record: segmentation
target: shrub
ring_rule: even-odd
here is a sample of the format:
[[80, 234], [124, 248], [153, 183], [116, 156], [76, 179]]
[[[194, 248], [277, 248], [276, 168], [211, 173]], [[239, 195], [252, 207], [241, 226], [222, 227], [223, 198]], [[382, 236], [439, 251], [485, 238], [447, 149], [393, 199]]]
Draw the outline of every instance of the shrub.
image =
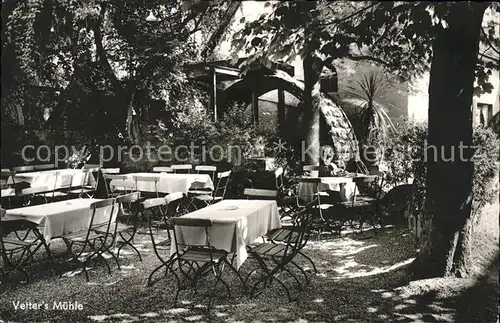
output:
[[[195, 100], [194, 104], [190, 106], [178, 106], [173, 112], [173, 121], [167, 123], [159, 120], [157, 124], [150, 127], [150, 139], [170, 147], [173, 153], [176, 147], [188, 146], [188, 149], [179, 149], [178, 156], [169, 156], [167, 164], [179, 163], [206, 164], [215, 165], [222, 169], [232, 168], [232, 165], [241, 163], [242, 160], [252, 154], [254, 146], [255, 130], [242, 105], [234, 103], [228, 108], [226, 113], [217, 121], [213, 121], [213, 117], [209, 114], [200, 102]], [[191, 143], [194, 148], [190, 149]]]
[[[412, 203], [412, 213], [421, 211], [425, 197], [426, 165], [424, 158], [424, 146], [427, 136], [427, 125], [405, 122], [398, 126], [398, 134], [391, 139], [391, 144], [386, 151], [387, 175], [387, 183], [393, 186], [399, 185], [404, 183], [413, 182], [414, 193]], [[492, 181], [498, 171], [497, 163], [499, 156], [499, 146], [500, 142], [498, 136], [489, 128], [483, 128], [479, 127], [474, 129], [473, 136], [473, 145], [477, 148], [474, 153], [473, 197], [472, 206], [473, 214], [479, 211], [496, 196], [498, 196], [498, 192], [492, 188]]]

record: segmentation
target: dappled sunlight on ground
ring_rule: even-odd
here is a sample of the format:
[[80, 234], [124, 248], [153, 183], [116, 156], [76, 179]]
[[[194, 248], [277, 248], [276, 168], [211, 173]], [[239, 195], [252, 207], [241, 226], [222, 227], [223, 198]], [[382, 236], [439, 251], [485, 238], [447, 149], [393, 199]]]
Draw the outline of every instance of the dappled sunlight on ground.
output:
[[[313, 282], [303, 290], [299, 290], [295, 281], [288, 275], [279, 275], [299, 300], [289, 303], [280, 284], [273, 284], [257, 297], [251, 298], [245, 294], [234, 274], [228, 271], [224, 273], [225, 280], [231, 285], [232, 297], [228, 298], [224, 288], [218, 286], [213, 308], [209, 314], [206, 310], [207, 298], [203, 295], [214, 280], [210, 277], [200, 281], [198, 295], [186, 290], [181, 292], [177, 304], [172, 304], [176, 286], [171, 274], [150, 288], [145, 285], [149, 274], [159, 263], [153, 250], [149, 235], [137, 235], [134, 244], [139, 250], [143, 258], [142, 263], [132, 250], [125, 248], [120, 251], [120, 271], [112, 259], [107, 259], [113, 269], [110, 276], [102, 262], [89, 263], [90, 282], [86, 283], [83, 273], [68, 266], [58, 267], [54, 272], [31, 269], [32, 282], [28, 285], [13, 282], [1, 287], [5, 289], [0, 293], [0, 311], [6, 318], [14, 321], [89, 322], [264, 322], [371, 322], [382, 321], [427, 322], [452, 322], [456, 316], [450, 301], [460, 299], [460, 294], [478, 287], [472, 281], [460, 291], [449, 292], [442, 286], [438, 288], [441, 294], [423, 283], [413, 283], [403, 288], [397, 288], [408, 284], [409, 276], [406, 270], [415, 255], [415, 246], [411, 235], [404, 229], [390, 227], [382, 230], [351, 234], [340, 237], [325, 237], [321, 240], [311, 239], [303, 251], [314, 260], [320, 273], [314, 274], [309, 262], [299, 255], [297, 261], [306, 269]], [[13, 311], [12, 301], [25, 301], [79, 301], [85, 308], [81, 311]], [[64, 245], [57, 242], [51, 246], [58, 263], [62, 262]], [[243, 275], [248, 274], [257, 264], [249, 258], [241, 268]], [[45, 253], [37, 252], [38, 267], [51, 268], [43, 262]], [[66, 276], [59, 279], [60, 267]]]

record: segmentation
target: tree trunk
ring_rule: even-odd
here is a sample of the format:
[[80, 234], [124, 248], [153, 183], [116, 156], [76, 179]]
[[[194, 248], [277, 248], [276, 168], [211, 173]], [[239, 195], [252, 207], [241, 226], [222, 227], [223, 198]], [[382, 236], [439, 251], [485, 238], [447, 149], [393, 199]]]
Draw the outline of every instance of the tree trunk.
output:
[[467, 250], [471, 231], [471, 216], [473, 164], [470, 158], [471, 150], [459, 147], [472, 147], [472, 118], [471, 107], [473, 94], [474, 74], [478, 55], [480, 28], [486, 5], [472, 2], [459, 2], [452, 4], [446, 20], [449, 27], [438, 35], [433, 44], [433, 56], [430, 74], [429, 95], [429, 118], [427, 153], [426, 203], [423, 218], [422, 243], [417, 263], [417, 275], [422, 278], [454, 275], [467, 272], [469, 265]]
[[127, 136], [130, 143], [137, 143], [138, 136], [138, 132], [136, 128], [134, 117], [137, 118], [137, 116], [134, 116], [134, 101], [136, 92], [136, 88], [134, 80], [130, 80], [128, 89], [127, 102], [127, 111], [126, 126]]
[[319, 165], [320, 159], [320, 112], [319, 103], [320, 85], [319, 78], [320, 80], [321, 67], [320, 60], [311, 53], [310, 53], [303, 59], [304, 79], [303, 106], [304, 111], [303, 116], [305, 135], [304, 137], [305, 141], [302, 147], [303, 151], [302, 152], [303, 161], [305, 165]]

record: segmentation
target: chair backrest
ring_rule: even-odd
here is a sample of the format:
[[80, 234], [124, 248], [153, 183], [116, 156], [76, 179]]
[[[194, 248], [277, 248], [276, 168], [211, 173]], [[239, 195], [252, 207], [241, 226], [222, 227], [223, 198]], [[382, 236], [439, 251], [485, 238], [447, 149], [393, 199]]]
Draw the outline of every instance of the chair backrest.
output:
[[61, 189], [71, 189], [73, 182], [73, 174], [70, 174], [58, 173], [58, 182], [61, 184], [57, 185], [56, 183], [56, 188]]
[[[321, 178], [317, 177], [298, 177], [293, 179], [299, 183], [310, 184], [314, 185], [313, 189], [312, 191], [308, 190], [304, 190], [303, 192], [299, 191], [296, 197], [297, 199], [297, 206], [302, 207], [317, 208], [318, 214], [322, 220], [323, 218], [321, 203], [321, 197], [320, 192], [321, 192], [318, 188], [318, 184], [321, 183]], [[312, 195], [305, 195], [306, 193]]]
[[164, 197], [158, 197], [156, 198], [151, 198], [144, 200], [141, 204], [144, 210], [164, 205], [166, 205], [166, 201]]
[[226, 192], [231, 172], [229, 169], [229, 171], [217, 173], [217, 179], [218, 177], [217, 186], [215, 190], [214, 189], [213, 196], [216, 197], [220, 197], [224, 198]]
[[0, 178], [6, 183], [8, 182], [9, 178], [13, 177], [12, 178], [12, 184], [15, 184], [15, 176], [16, 172], [8, 169], [1, 169]]
[[[173, 227], [174, 241], [176, 247], [176, 251], [179, 256], [183, 251], [188, 250], [193, 247], [198, 251], [204, 250], [204, 251], [208, 252], [211, 261], [213, 261], [213, 255], [212, 253], [213, 249], [210, 243], [209, 230], [212, 225], [211, 220], [207, 219], [201, 219], [181, 217], [175, 217], [169, 220]], [[195, 244], [179, 243], [177, 235], [177, 230], [181, 228], [178, 227], [203, 228], [205, 232], [205, 244]], [[180, 257], [177, 257], [179, 261], [180, 263]], [[203, 249], [199, 248], [202, 247]]]
[[134, 193], [123, 194], [125, 195], [120, 195], [116, 197], [116, 203], [118, 203], [123, 209], [124, 210], [130, 212], [132, 211], [132, 208], [137, 204], [133, 202], [138, 202], [140, 198], [140, 192], [132, 192]]
[[178, 164], [176, 165], [172, 165], [171, 167], [174, 173], [190, 173], [193, 167], [191, 164]]
[[247, 199], [259, 199], [272, 200], [276, 200], [277, 196], [277, 191], [273, 190], [261, 189], [257, 189], [245, 188], [244, 191], [244, 195], [245, 197], [246, 195]]
[[120, 195], [116, 197], [116, 202], [121, 203], [131, 203], [139, 200], [140, 198], [140, 192], [132, 192], [134, 193], [123, 194], [125, 195]]
[[43, 164], [39, 165], [34, 165], [34, 170], [47, 170], [56, 169], [55, 164]]
[[310, 234], [310, 230], [313, 218], [313, 207], [312, 209], [313, 204], [308, 204], [306, 206], [293, 216], [293, 231], [299, 234], [298, 239], [294, 239], [290, 235], [288, 242], [292, 248], [296, 251], [302, 249], [306, 244], [308, 240]]
[[49, 188], [46, 186], [37, 186], [39, 187], [34, 187], [26, 188], [21, 190], [21, 195], [32, 195], [36, 194], [45, 193], [49, 191]]
[[312, 221], [312, 215], [313, 210], [309, 207], [310, 203], [308, 206], [302, 208], [292, 216], [292, 224], [291, 228], [287, 230], [279, 237], [279, 241], [285, 244], [285, 247], [283, 253], [284, 257], [280, 257], [280, 261], [282, 262], [282, 265], [292, 261], [294, 256], [305, 246], [309, 238]]
[[120, 168], [101, 168], [102, 175], [103, 174], [119, 174], [120, 172]]
[[136, 184], [136, 190], [139, 191], [138, 184], [138, 182], [145, 182], [154, 183], [155, 189], [155, 191], [158, 197], [158, 185], [159, 177], [151, 176], [135, 176], [133, 177]]
[[352, 199], [352, 204], [354, 205], [356, 200], [356, 196], [360, 194], [359, 190], [371, 186], [373, 191], [372, 193], [376, 199], [379, 199], [383, 191], [384, 174], [380, 172], [380, 175], [370, 175], [357, 177], [353, 178], [353, 182], [356, 184], [354, 188], [354, 193]]
[[53, 196], [58, 187], [58, 184], [60, 176], [60, 172], [59, 171], [55, 171], [48, 174], [48, 178], [50, 178], [50, 180], [53, 180], [53, 184], [52, 182], [48, 182], [53, 185], [49, 185], [49, 191], [53, 192]]
[[[115, 192], [116, 188], [126, 193], [130, 193], [136, 189], [136, 182], [133, 180], [128, 180], [128, 178], [126, 175], [104, 174], [103, 173], [103, 177], [106, 183], [106, 184], [107, 195], [109, 196], [109, 194]], [[113, 180], [115, 185], [110, 185]]]
[[16, 190], [13, 188], [8, 188], [4, 189], [1, 189], [0, 193], [0, 197], [11, 197], [16, 195]]
[[128, 179], [127, 175], [119, 174], [110, 174], [104, 173], [103, 176], [105, 179], [110, 180], [122, 180], [124, 181]]
[[185, 195], [181, 192], [173, 192], [175, 193], [171, 193], [165, 197], [165, 200], [167, 204], [167, 210], [165, 214], [167, 217], [171, 218], [179, 215], [179, 211], [180, 205], [184, 196]]
[[[107, 199], [95, 202], [90, 205], [89, 209], [92, 214], [89, 227], [88, 226], [87, 238], [92, 231], [98, 228], [102, 230], [106, 226], [106, 235], [110, 232], [112, 222], [113, 224], [116, 220], [115, 208], [116, 200], [113, 198]], [[106, 209], [110, 208], [109, 217], [107, 214]], [[100, 214], [97, 218], [96, 214], [101, 212], [102, 210], [103, 214]]]
[[26, 172], [34, 171], [34, 166], [20, 166], [16, 167], [14, 167], [11, 169], [17, 173]]
[[153, 182], [157, 183], [159, 180], [159, 178], [154, 176], [135, 176], [133, 177], [136, 182], [138, 181], [147, 182]]
[[95, 188], [99, 187], [98, 186], [99, 178], [99, 173], [101, 170], [101, 168], [99, 166], [95, 167], [89, 167], [93, 165], [89, 165], [88, 167], [83, 167], [82, 170], [84, 174], [84, 181], [82, 184], [82, 185], [86, 185], [89, 181], [90, 176], [93, 174], [95, 174]]
[[217, 172], [217, 168], [216, 166], [206, 165], [197, 165], [195, 168], [197, 174], [208, 174], [212, 180], [214, 180], [215, 174], [216, 170]]
[[152, 171], [154, 172], [158, 172], [171, 173], [173, 172], [173, 169], [171, 167], [157, 166], [158, 167], [153, 167]]

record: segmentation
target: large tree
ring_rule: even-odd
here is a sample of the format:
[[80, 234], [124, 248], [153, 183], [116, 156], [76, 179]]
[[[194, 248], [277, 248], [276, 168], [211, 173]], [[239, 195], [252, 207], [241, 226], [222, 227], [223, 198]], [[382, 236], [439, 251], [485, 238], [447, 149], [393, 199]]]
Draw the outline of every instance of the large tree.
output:
[[[95, 104], [89, 104], [97, 111], [112, 116], [108, 117], [130, 141], [135, 142], [138, 136], [138, 120], [141, 114], [141, 106], [136, 105], [136, 94], [141, 91], [152, 97], [173, 99], [186, 84], [180, 66], [201, 56], [194, 35], [205, 31], [209, 32], [220, 19], [220, 14], [227, 5], [218, 1], [150, 1], [136, 0], [128, 1], [106, 0], [72, 1], [48, 0], [28, 1], [6, 1], [12, 7], [6, 23], [6, 42], [13, 52], [28, 85], [43, 85], [63, 88], [65, 93], [60, 99], [65, 102], [53, 115], [65, 115], [65, 106], [74, 105], [76, 99], [86, 96], [93, 98]], [[98, 99], [103, 93], [115, 97], [113, 105]]]
[[[425, 57], [428, 53], [427, 44], [415, 42], [393, 42], [391, 38], [408, 24], [408, 19], [397, 20], [398, 16], [411, 8], [412, 4], [401, 4], [398, 8], [389, 2], [367, 2], [293, 1], [268, 3], [272, 10], [261, 15], [256, 21], [248, 22], [243, 29], [236, 33], [233, 38], [233, 45], [236, 52], [244, 48], [249, 57], [246, 62], [247, 66], [256, 61], [266, 64], [268, 60], [291, 62], [298, 56], [302, 59], [304, 74], [304, 112], [305, 146], [310, 153], [306, 155], [305, 164], [318, 164], [320, 154], [319, 139], [319, 113], [320, 75], [326, 67], [335, 70], [335, 62], [339, 59], [348, 58], [355, 61], [365, 60], [384, 65], [388, 70], [397, 71], [401, 77], [407, 77], [412, 73], [420, 73], [428, 67]], [[414, 56], [412, 60], [406, 52], [411, 50]]]
[[470, 243], [472, 224], [471, 212], [473, 179], [472, 118], [471, 108], [474, 91], [475, 72], [478, 59], [482, 20], [489, 3], [458, 2], [450, 4], [444, 16], [446, 27], [438, 30], [432, 45], [433, 52], [430, 75], [429, 94], [429, 117], [427, 161], [426, 200], [426, 209], [424, 219], [427, 225], [419, 258], [422, 276], [467, 275], [470, 267]]
[[[309, 96], [313, 97], [321, 71], [339, 58], [374, 61], [393, 73], [408, 79], [430, 69], [431, 75], [429, 113], [429, 143], [445, 150], [448, 155], [452, 149], [458, 150], [460, 145], [470, 145], [472, 139], [471, 106], [473, 94], [491, 90], [488, 78], [493, 68], [498, 68], [498, 55], [492, 58], [490, 53], [477, 53], [480, 40], [498, 54], [499, 41], [494, 32], [495, 23], [491, 23], [485, 28], [481, 27], [484, 10], [489, 6], [498, 12], [499, 8], [497, 3], [449, 2], [434, 3], [424, 2], [338, 2], [318, 1], [314, 2], [274, 2], [272, 12], [263, 15], [256, 21], [247, 23], [245, 28], [235, 35], [234, 43], [237, 50], [244, 48], [250, 55], [249, 62], [265, 59], [291, 61], [298, 55], [303, 59], [305, 88], [305, 120], [308, 133], [304, 136], [309, 145], [319, 148], [315, 101], [307, 102]], [[418, 259], [419, 275], [424, 276], [438, 276], [467, 273], [467, 262], [471, 220], [470, 203], [472, 199], [472, 162], [455, 159], [450, 162], [441, 161], [429, 162], [429, 171], [427, 179], [427, 210], [424, 216], [426, 227], [424, 241]], [[315, 149], [312, 158], [306, 162], [318, 163], [319, 150]]]

